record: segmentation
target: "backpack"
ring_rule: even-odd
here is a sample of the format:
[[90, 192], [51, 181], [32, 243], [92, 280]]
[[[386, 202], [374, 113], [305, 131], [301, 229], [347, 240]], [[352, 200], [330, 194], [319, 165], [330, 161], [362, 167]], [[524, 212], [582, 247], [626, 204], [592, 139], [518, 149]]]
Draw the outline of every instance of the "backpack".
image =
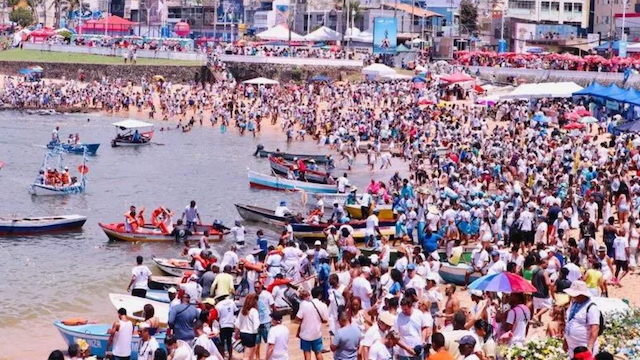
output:
[[[599, 327], [598, 336], [600, 336], [603, 334], [605, 326], [604, 317], [601, 311], [600, 310], [599, 323]], [[586, 316], [585, 318], [588, 323], [588, 314], [591, 307], [597, 305], [594, 303], [592, 303], [587, 307], [586, 312]]]

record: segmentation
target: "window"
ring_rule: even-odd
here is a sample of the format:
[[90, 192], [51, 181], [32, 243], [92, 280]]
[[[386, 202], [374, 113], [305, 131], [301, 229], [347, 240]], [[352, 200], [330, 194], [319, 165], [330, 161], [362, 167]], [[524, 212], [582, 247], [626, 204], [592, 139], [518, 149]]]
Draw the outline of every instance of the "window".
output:
[[574, 12], [579, 13], [581, 13], [583, 10], [582, 3], [574, 3]]
[[567, 12], [572, 12], [573, 10], [573, 4], [571, 3], [564, 3], [564, 11]]
[[551, 2], [551, 10], [554, 11], [559, 11], [560, 7], [560, 3], [558, 2]]
[[509, 2], [509, 8], [518, 9], [535, 9], [535, 1], [517, 0], [513, 0]]
[[546, 1], [542, 1], [544, 2], [541, 2], [541, 10], [544, 11], [549, 11], [550, 9], [550, 2]]

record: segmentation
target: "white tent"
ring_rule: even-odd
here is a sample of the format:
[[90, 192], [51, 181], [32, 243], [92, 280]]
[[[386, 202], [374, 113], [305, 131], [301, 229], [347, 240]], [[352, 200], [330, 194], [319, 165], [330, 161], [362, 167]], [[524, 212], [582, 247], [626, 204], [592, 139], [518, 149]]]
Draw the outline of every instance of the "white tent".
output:
[[290, 30], [283, 25], [279, 25], [257, 34], [256, 36], [261, 39], [266, 40], [270, 40], [289, 41], [289, 39], [292, 41], [305, 41], [304, 37]]
[[627, 47], [627, 52], [640, 52], [640, 43], [632, 43], [634, 44], [629, 44]]
[[351, 37], [359, 35], [361, 32], [361, 30], [355, 27], [350, 27], [352, 28], [348, 28], [345, 32], [345, 37]]
[[386, 74], [381, 76], [381, 78], [392, 80], [409, 80], [413, 78], [413, 77], [409, 75], [406, 75], [394, 73], [392, 74]]
[[257, 77], [259, 78], [256, 78], [244, 81], [243, 84], [262, 85], [278, 85], [279, 83], [278, 81], [262, 77]]
[[543, 98], [571, 98], [573, 93], [583, 89], [584, 88], [573, 82], [560, 82], [558, 83], [524, 84], [519, 86], [511, 92], [500, 97], [503, 99], [520, 99]]
[[338, 32], [325, 26], [323, 26], [318, 29], [304, 36], [305, 40], [310, 41], [337, 41], [342, 39], [342, 35]]
[[374, 64], [368, 66], [362, 69], [362, 73], [365, 75], [378, 76], [384, 76], [393, 75], [397, 73], [394, 69], [387, 66], [383, 64], [378, 63], [374, 63]]

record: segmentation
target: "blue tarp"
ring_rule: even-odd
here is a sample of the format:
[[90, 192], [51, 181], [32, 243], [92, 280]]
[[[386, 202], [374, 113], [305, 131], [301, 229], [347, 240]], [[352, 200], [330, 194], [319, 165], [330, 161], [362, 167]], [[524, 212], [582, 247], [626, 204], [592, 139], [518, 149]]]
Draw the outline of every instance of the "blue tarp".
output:
[[640, 132], [640, 121], [635, 121], [631, 122], [627, 122], [621, 125], [615, 127], [614, 129], [621, 132]]
[[607, 87], [598, 95], [597, 96], [610, 100], [619, 101], [624, 101], [624, 97], [627, 90], [618, 86], [615, 84], [611, 84], [611, 85]]
[[[595, 46], [596, 51], [607, 51], [609, 48], [609, 42], [604, 42], [604, 43], [596, 47]], [[619, 50], [619, 41], [614, 41], [612, 44], [612, 50], [617, 51]]]
[[596, 82], [592, 82], [589, 86], [579, 91], [572, 94], [574, 96], [600, 96], [601, 92], [607, 88], [607, 87], [600, 84]]

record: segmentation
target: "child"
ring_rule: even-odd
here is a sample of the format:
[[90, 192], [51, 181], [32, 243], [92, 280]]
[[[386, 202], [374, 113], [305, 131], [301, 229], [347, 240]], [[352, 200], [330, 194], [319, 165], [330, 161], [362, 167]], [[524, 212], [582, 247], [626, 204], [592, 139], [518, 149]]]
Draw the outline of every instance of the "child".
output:
[[553, 309], [551, 314], [552, 320], [547, 326], [546, 333], [548, 337], [560, 339], [564, 338], [565, 318], [565, 311], [564, 307], [555, 305]]

